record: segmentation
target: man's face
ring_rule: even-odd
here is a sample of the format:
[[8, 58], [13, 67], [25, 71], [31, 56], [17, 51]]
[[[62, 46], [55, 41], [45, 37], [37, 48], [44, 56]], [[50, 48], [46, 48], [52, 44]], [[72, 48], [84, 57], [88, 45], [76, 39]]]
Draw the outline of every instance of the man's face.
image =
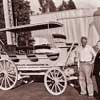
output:
[[81, 41], [82, 47], [85, 47], [87, 43], [87, 39], [82, 39]]

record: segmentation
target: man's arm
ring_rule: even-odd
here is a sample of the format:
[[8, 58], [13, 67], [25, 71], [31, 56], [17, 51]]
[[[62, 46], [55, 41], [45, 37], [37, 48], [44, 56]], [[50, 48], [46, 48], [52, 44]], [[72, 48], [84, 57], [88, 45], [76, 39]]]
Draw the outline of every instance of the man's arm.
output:
[[96, 55], [96, 53], [92, 47], [92, 55], [93, 55], [92, 59], [92, 63], [94, 63]]

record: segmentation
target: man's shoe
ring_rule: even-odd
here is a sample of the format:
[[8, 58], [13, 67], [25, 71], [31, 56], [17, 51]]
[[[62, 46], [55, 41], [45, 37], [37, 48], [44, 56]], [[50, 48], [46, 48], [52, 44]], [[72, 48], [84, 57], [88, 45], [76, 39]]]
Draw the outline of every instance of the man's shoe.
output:
[[93, 94], [92, 94], [88, 96], [88, 98], [93, 99], [94, 99], [94, 98]]
[[93, 94], [89, 94], [89, 97], [93, 97], [94, 95]]
[[88, 94], [84, 93], [80, 93], [81, 96], [86, 96]]
[[96, 100], [100, 100], [100, 97], [98, 96], [95, 97]]

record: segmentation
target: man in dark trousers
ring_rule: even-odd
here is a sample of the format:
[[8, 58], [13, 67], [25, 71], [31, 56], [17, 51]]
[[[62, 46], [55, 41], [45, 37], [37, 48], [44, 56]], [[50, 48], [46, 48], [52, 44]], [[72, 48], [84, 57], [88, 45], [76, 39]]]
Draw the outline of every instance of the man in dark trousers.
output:
[[97, 53], [94, 64], [94, 73], [96, 80], [98, 91], [98, 100], [100, 100], [100, 39], [97, 43], [97, 47], [98, 49]]

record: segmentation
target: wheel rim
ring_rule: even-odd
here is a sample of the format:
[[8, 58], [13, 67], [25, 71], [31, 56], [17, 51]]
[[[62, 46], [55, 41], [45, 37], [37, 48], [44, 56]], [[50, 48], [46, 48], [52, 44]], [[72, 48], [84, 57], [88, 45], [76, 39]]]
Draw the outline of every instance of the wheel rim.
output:
[[58, 95], [62, 94], [65, 90], [67, 85], [66, 77], [63, 72], [59, 69], [55, 68], [51, 68], [53, 69], [48, 70], [44, 78], [44, 80], [45, 86], [49, 93], [53, 95]]
[[11, 61], [7, 60], [0, 60], [0, 89], [4, 90], [8, 90], [13, 88], [16, 84], [17, 80], [17, 71], [16, 67]]

